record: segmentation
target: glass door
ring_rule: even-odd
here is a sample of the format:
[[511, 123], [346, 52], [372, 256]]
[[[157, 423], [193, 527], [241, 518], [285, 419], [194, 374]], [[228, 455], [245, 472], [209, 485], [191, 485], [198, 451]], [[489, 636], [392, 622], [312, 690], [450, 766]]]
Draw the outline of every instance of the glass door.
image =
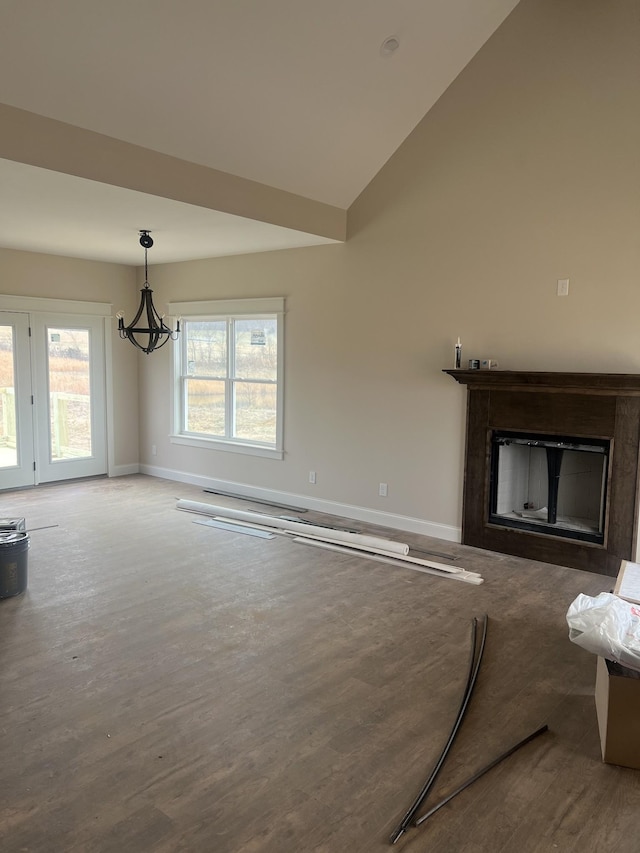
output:
[[35, 468], [30, 348], [29, 339], [29, 314], [0, 311], [0, 489], [11, 489], [34, 485], [36, 476]]
[[102, 319], [94, 317], [61, 317], [57, 315], [36, 315], [32, 318], [35, 349], [36, 422], [37, 426], [36, 463], [38, 483], [106, 474], [106, 441], [104, 328]]

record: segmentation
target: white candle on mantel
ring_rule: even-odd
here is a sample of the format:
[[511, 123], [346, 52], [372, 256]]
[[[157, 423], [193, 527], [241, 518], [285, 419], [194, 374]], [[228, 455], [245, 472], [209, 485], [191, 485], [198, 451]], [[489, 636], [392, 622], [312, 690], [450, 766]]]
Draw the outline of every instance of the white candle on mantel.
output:
[[455, 369], [461, 368], [461, 357], [462, 347], [459, 335], [455, 347], [455, 358], [454, 365]]

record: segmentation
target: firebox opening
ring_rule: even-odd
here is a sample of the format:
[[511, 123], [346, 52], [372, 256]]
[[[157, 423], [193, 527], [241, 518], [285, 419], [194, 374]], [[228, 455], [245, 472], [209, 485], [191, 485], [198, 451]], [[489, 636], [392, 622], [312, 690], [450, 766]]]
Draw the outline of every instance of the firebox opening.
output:
[[492, 434], [489, 523], [550, 535], [603, 544], [605, 531], [607, 484], [610, 450], [610, 440], [495, 430]]

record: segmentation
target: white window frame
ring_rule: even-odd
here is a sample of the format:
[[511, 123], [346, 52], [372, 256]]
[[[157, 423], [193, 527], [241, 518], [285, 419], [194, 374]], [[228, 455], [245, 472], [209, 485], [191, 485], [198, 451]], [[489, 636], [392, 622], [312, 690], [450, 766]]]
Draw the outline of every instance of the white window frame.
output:
[[180, 319], [197, 321], [235, 318], [242, 319], [252, 316], [275, 316], [277, 321], [277, 355], [276, 440], [274, 445], [259, 444], [240, 439], [193, 435], [183, 431], [184, 419], [184, 382], [187, 374], [183, 367], [184, 348], [181, 336], [173, 347], [172, 394], [172, 418], [170, 440], [173, 444], [220, 450], [281, 460], [284, 456], [283, 431], [284, 402], [284, 325], [285, 297], [227, 300], [214, 300], [191, 302], [172, 302], [168, 307], [171, 315]]

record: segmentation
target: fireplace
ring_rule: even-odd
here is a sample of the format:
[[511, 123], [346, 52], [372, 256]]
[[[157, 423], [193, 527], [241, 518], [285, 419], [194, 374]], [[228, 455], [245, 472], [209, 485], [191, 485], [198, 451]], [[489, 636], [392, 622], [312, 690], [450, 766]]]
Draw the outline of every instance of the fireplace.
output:
[[447, 374], [468, 387], [467, 423], [462, 538], [464, 544], [538, 560], [616, 576], [621, 559], [635, 560], [638, 506], [637, 502], [640, 435], [640, 374], [543, 373], [487, 370], [446, 370]]
[[513, 432], [506, 430], [493, 430], [491, 441], [491, 462], [489, 498], [489, 523], [538, 533], [603, 544], [606, 514], [606, 502], [610, 448], [610, 440], [540, 434], [533, 432]]

